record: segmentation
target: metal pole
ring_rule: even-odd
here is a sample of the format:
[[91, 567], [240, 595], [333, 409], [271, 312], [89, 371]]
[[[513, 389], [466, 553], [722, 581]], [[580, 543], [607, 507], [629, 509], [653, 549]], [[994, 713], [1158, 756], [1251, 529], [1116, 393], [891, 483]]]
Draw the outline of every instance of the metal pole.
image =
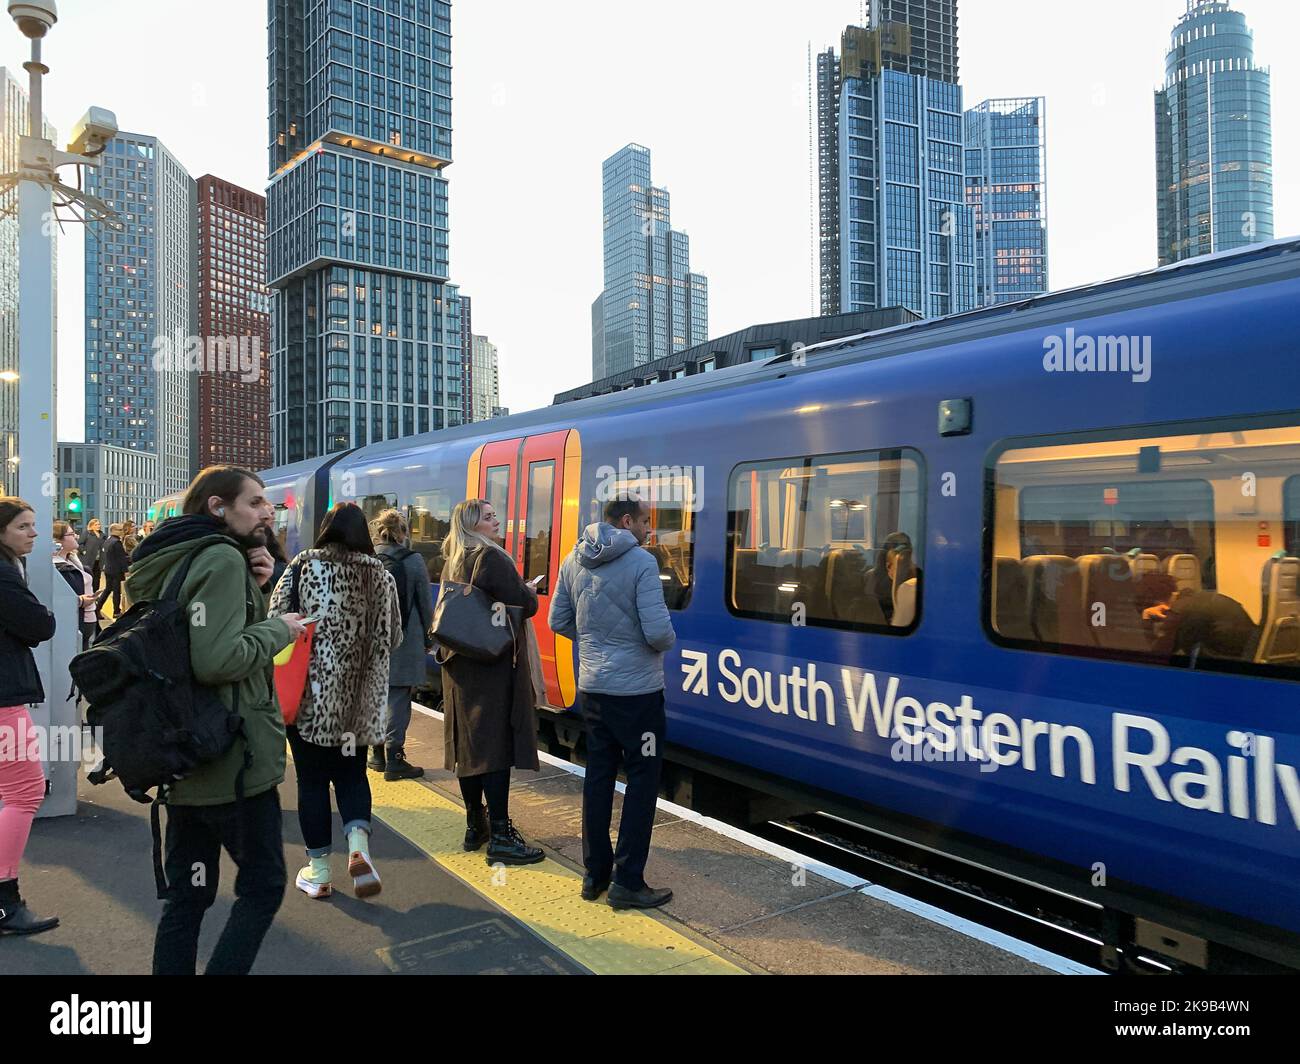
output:
[[75, 813], [77, 762], [69, 760], [67, 751], [54, 749], [53, 734], [76, 723], [77, 705], [66, 700], [70, 685], [67, 663], [77, 639], [75, 601], [67, 583], [54, 577], [52, 536], [58, 480], [56, 457], [54, 249], [53, 193], [30, 172], [52, 169], [54, 145], [42, 137], [41, 77], [47, 70], [40, 61], [40, 41], [32, 41], [29, 135], [21, 139], [21, 168], [28, 172], [18, 187], [19, 221], [19, 494], [34, 508], [39, 538], [27, 564], [28, 585], [37, 598], [55, 613], [58, 627], [55, 638], [37, 647], [34, 652], [47, 701], [32, 711], [35, 725], [47, 729], [44, 750], [50, 791], [39, 815], [55, 816]]

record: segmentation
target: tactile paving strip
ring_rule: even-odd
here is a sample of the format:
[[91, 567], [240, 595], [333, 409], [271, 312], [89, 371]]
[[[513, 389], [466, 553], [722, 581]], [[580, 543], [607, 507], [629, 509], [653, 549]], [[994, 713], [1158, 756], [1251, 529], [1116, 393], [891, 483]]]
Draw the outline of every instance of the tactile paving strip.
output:
[[744, 970], [645, 912], [634, 911], [616, 912], [603, 902], [587, 902], [580, 898], [581, 877], [549, 857], [539, 864], [521, 867], [488, 867], [482, 853], [463, 852], [464, 808], [418, 782], [385, 782], [371, 776], [374, 815], [426, 853], [430, 858], [561, 951], [596, 974], [747, 974]]

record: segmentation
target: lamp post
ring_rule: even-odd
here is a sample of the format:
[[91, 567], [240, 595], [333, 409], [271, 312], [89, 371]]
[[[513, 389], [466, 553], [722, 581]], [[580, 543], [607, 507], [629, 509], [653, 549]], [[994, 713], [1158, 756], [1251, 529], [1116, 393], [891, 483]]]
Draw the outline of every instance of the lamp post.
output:
[[56, 614], [57, 635], [34, 650], [47, 701], [34, 710], [34, 724], [47, 729], [43, 755], [46, 759], [47, 797], [40, 815], [53, 816], [75, 813], [77, 763], [61, 745], [75, 729], [78, 717], [76, 703], [68, 699], [71, 683], [66, 665], [78, 647], [76, 597], [62, 579], [55, 580], [51, 543], [58, 487], [55, 384], [56, 373], [54, 268], [55, 194], [59, 194], [61, 207], [82, 207], [86, 218], [108, 219], [114, 215], [101, 201], [60, 183], [57, 168], [66, 165], [97, 165], [95, 157], [116, 133], [116, 121], [110, 113], [94, 108], [77, 125], [69, 153], [59, 151], [43, 134], [43, 77], [50, 70], [42, 61], [42, 40], [58, 20], [55, 0], [8, 0], [8, 10], [23, 35], [31, 41], [31, 59], [23, 65], [29, 75], [29, 111], [27, 135], [20, 138], [20, 171], [0, 178], [0, 188], [17, 186], [19, 229], [19, 386], [20, 392], [18, 494], [33, 507], [40, 537], [27, 565], [28, 585], [37, 598]]

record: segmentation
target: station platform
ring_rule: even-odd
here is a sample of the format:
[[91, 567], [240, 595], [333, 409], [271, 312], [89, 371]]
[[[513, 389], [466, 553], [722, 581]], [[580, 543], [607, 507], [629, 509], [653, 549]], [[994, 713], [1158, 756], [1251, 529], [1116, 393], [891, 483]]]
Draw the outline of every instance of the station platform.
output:
[[[515, 772], [510, 813], [526, 839], [548, 851], [544, 863], [521, 868], [490, 868], [481, 853], [463, 853], [464, 813], [455, 779], [442, 769], [441, 717], [423, 709], [412, 720], [407, 757], [426, 768], [426, 779], [392, 784], [370, 772], [376, 822], [371, 851], [383, 881], [383, 894], [364, 902], [350, 895], [344, 854], [335, 853], [335, 893], [329, 901], [311, 901], [291, 886], [253, 971], [262, 974], [1035, 974], [1083, 972], [1087, 969], [790, 854], [661, 800], [647, 874], [649, 883], [674, 889], [673, 901], [655, 913], [621, 912], [581, 899], [581, 769], [547, 759], [538, 772]], [[60, 915], [61, 927], [41, 936], [0, 938], [0, 972], [7, 974], [148, 974], [159, 907], [153, 883], [148, 807], [131, 802], [116, 783], [94, 788], [82, 778], [77, 816], [36, 822], [22, 872], [22, 889], [40, 912]], [[291, 768], [282, 789], [286, 862], [291, 877], [304, 861]], [[235, 867], [223, 856], [219, 898], [204, 923], [200, 969], [229, 913]], [[616, 796], [615, 832], [621, 796]]]

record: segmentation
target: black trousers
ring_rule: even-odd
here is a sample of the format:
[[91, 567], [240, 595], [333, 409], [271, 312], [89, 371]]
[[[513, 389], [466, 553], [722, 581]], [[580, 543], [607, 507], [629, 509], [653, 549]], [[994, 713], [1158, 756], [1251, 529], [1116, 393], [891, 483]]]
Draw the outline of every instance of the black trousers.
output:
[[366, 772], [367, 746], [357, 747], [351, 756], [345, 755], [342, 747], [323, 747], [304, 741], [295, 727], [289, 727], [287, 732], [297, 778], [299, 819], [306, 849], [319, 855], [329, 851], [332, 841], [330, 789], [332, 785], [345, 832], [356, 825], [370, 830], [372, 798]]
[[114, 619], [121, 617], [121, 593], [124, 580], [124, 574], [115, 575], [105, 573], [105, 587], [101, 594], [100, 604], [111, 599], [113, 608]]
[[[587, 874], [600, 882], [609, 878], [625, 888], [638, 891], [645, 886], [644, 873], [650, 845], [662, 764], [665, 723], [663, 690], [647, 694], [619, 696], [579, 692], [579, 706], [585, 722], [587, 757], [583, 796], [583, 856]], [[615, 786], [621, 760], [627, 782], [616, 849], [611, 849], [609, 835]]]
[[154, 975], [193, 975], [196, 971], [198, 942], [203, 918], [218, 892], [221, 849], [225, 848], [239, 868], [234, 888], [236, 902], [204, 972], [209, 975], [248, 974], [284, 897], [287, 877], [283, 851], [281, 806], [276, 788], [242, 802], [203, 807], [168, 806], [164, 866], [169, 889], [155, 939], [153, 970]]

